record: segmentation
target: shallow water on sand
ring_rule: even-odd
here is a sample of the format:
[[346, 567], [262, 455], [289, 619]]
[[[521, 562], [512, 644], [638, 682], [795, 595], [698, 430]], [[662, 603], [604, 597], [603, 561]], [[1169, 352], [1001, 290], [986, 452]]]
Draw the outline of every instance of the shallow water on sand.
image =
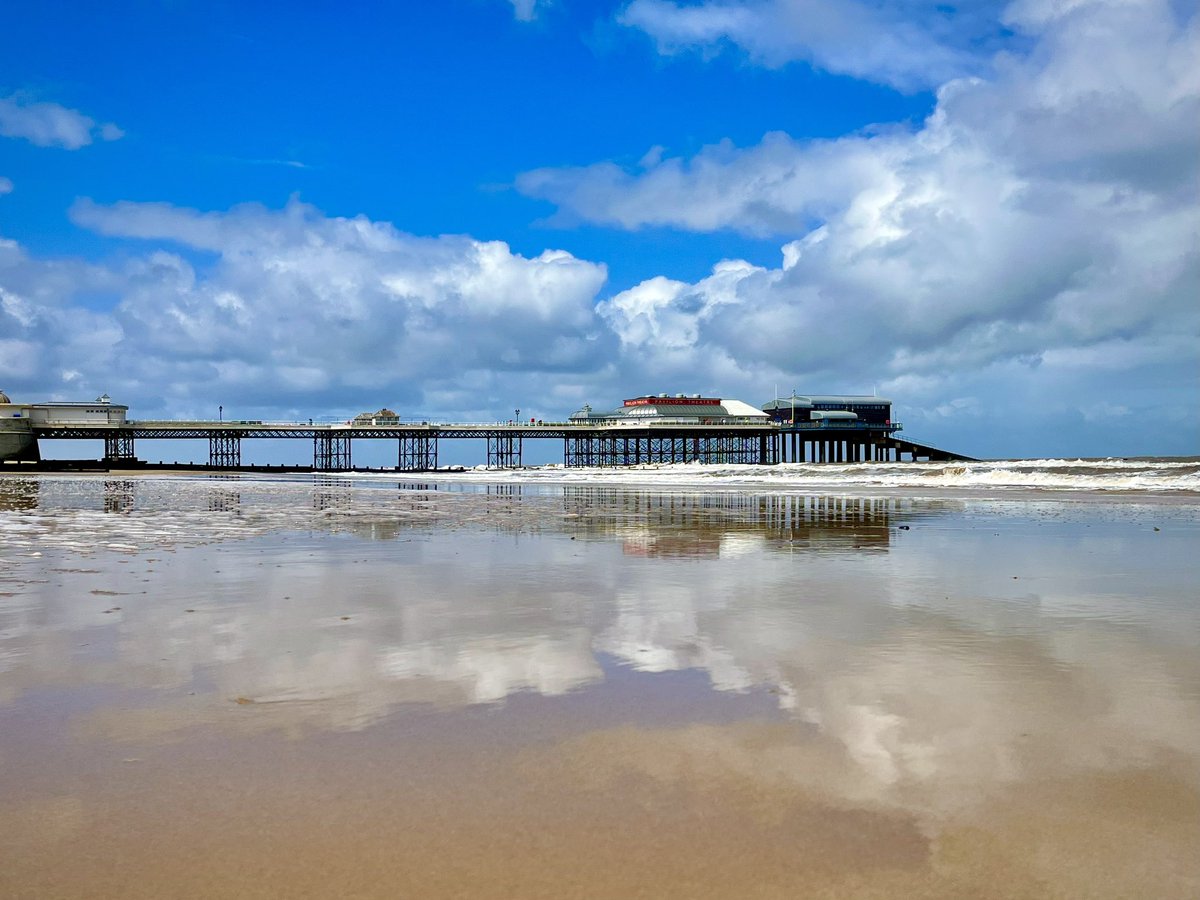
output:
[[1086, 497], [1016, 500], [812, 496], [804, 493], [501, 485], [454, 491], [439, 483], [291, 479], [41, 477], [0, 482], [0, 897], [354, 896], [675, 897], [1186, 897], [1200, 895], [1200, 561], [1200, 504]]

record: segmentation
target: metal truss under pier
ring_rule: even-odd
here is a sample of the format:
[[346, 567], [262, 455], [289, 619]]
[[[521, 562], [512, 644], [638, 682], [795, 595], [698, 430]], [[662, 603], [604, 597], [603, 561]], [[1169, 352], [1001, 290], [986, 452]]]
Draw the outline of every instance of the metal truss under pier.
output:
[[899, 438], [885, 431], [860, 431], [824, 429], [818, 433], [811, 431], [784, 431], [779, 434], [780, 462], [839, 463], [883, 462], [918, 461], [973, 461], [969, 457]]
[[209, 439], [209, 465], [216, 467], [241, 467], [241, 436], [236, 433], [221, 432], [210, 434]]
[[486, 442], [487, 465], [496, 469], [521, 467], [524, 440], [563, 440], [563, 461], [567, 467], [609, 467], [690, 462], [712, 464], [841, 463], [907, 461], [968, 461], [972, 458], [897, 437], [887, 429], [733, 425], [620, 427], [565, 424], [529, 425], [405, 425], [363, 428], [324, 425], [153, 421], [133, 422], [123, 426], [61, 425], [31, 427], [33, 440], [80, 439], [103, 440], [105, 464], [136, 462], [134, 439], [197, 439], [209, 441], [209, 467], [236, 469], [242, 466], [241, 443], [248, 439], [311, 439], [313, 443], [313, 470], [321, 472], [352, 470], [352, 441], [364, 439], [396, 440], [398, 444], [397, 470], [409, 472], [432, 471], [438, 467], [440, 440], [477, 440]]
[[318, 471], [343, 471], [352, 469], [352, 456], [350, 436], [344, 432], [329, 432], [316, 433], [313, 439], [314, 443], [314, 453], [313, 470]]
[[399, 445], [397, 467], [398, 471], [415, 472], [431, 471], [437, 469], [438, 459], [438, 451], [437, 438], [426, 434], [407, 434], [400, 437], [398, 441]]
[[776, 445], [772, 435], [748, 434], [664, 434], [643, 432], [626, 434], [598, 433], [564, 437], [564, 464], [568, 467], [615, 467], [657, 463], [766, 464], [777, 462]]
[[120, 431], [113, 433], [104, 434], [104, 461], [108, 462], [121, 461], [131, 461], [136, 459], [133, 433], [126, 431]]
[[487, 468], [520, 468], [522, 464], [522, 438], [520, 434], [504, 433], [487, 436]]

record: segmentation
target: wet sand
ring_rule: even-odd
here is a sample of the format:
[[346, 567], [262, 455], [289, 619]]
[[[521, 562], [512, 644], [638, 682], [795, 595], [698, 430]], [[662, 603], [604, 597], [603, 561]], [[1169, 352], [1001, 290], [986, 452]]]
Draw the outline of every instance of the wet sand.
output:
[[1072, 497], [980, 500], [513, 486], [452, 490], [445, 485], [337, 480], [48, 477], [0, 481], [0, 897], [457, 897], [1188, 897], [1200, 894], [1200, 562], [1200, 509], [1192, 502]]

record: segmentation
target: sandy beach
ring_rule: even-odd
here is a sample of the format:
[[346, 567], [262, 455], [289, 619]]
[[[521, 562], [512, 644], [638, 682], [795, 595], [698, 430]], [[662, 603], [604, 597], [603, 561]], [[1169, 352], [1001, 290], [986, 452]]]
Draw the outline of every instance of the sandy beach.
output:
[[1191, 897], [1200, 893], [1200, 561], [1200, 493], [1155, 488], [1114, 492], [934, 483], [964, 476], [950, 472], [925, 489], [867, 480], [831, 494], [797, 482], [739, 483], [737, 473], [702, 487], [670, 474], [646, 485], [548, 476], [461, 479], [50, 475], [0, 480], [0, 897]]

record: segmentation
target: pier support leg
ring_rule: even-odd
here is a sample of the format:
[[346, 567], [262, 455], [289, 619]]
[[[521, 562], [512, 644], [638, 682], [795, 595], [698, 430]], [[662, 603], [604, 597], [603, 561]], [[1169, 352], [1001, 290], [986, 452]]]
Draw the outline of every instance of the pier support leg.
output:
[[104, 437], [104, 462], [128, 462], [136, 459], [134, 440], [132, 433], [118, 432]]
[[209, 434], [209, 465], [215, 467], [241, 467], [241, 436], [237, 434], [231, 434], [220, 432], [214, 432]]
[[505, 434], [499, 434], [487, 437], [487, 467], [492, 468], [520, 468], [522, 464], [522, 439], [519, 435]]
[[314, 439], [314, 457], [313, 468], [317, 471], [331, 471], [348, 470], [352, 467], [351, 440], [349, 436], [330, 432], [317, 433]]
[[438, 450], [437, 439], [434, 435], [422, 434], [415, 435], [402, 435], [398, 440], [398, 452], [397, 471], [420, 472], [436, 470], [438, 463]]
[[[569, 467], [587, 467], [595, 464], [595, 443], [599, 438], [577, 435], [564, 437], [564, 466]], [[491, 439], [489, 439], [489, 465], [493, 465], [492, 446]]]

